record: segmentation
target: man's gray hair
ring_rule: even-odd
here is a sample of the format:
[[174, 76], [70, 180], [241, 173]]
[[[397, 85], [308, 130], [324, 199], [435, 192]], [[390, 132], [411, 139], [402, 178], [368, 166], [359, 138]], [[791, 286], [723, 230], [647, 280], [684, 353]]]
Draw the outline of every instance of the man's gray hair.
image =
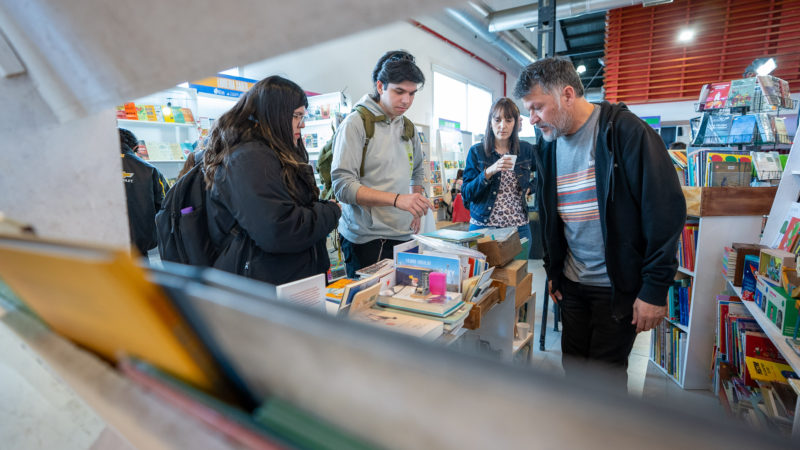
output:
[[[579, 76], [574, 66], [569, 60], [556, 57], [538, 60], [524, 68], [517, 81], [514, 90], [514, 97], [521, 98], [529, 94], [534, 85], [539, 85], [543, 90], [556, 94], [560, 92], [565, 86], [572, 86], [575, 92], [578, 97], [583, 97], [584, 93], [584, 89]], [[561, 98], [557, 94], [556, 98]]]

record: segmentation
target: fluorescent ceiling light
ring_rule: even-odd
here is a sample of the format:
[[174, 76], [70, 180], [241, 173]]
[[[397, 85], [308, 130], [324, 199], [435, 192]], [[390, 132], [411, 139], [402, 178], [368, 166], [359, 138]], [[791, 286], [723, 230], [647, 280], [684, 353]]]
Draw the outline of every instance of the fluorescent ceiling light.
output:
[[577, 66], [576, 71], [580, 74], [587, 72], [585, 71], [587, 70], [585, 65], [581, 64], [582, 65]]
[[758, 67], [757, 67], [756, 71], [758, 75], [767, 75], [773, 71], [777, 66], [774, 58], [770, 58], [762, 64]]
[[678, 38], [679, 41], [684, 42], [688, 42], [694, 39], [694, 30], [688, 28], [680, 31]]

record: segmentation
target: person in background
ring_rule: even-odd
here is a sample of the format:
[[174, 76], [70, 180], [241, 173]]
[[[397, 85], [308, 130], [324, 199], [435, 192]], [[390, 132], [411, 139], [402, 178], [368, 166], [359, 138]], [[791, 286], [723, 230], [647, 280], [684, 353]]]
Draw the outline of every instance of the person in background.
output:
[[460, 193], [462, 189], [463, 181], [463, 176], [464, 170], [462, 169], [458, 169], [457, 173], [456, 178], [453, 182], [451, 189], [451, 193], [453, 197], [458, 193]]
[[212, 267], [274, 284], [282, 284], [326, 272], [330, 265], [326, 244], [327, 235], [334, 229], [341, 214], [337, 203], [319, 200], [319, 193], [301, 134], [308, 104], [306, 94], [296, 83], [278, 76], [271, 76], [258, 82], [227, 112], [216, 121], [203, 157], [207, 195], [207, 213], [212, 242], [220, 249], [220, 254]]
[[496, 101], [489, 112], [484, 140], [472, 146], [468, 153], [465, 170], [463, 174], [462, 197], [470, 213], [470, 230], [485, 228], [517, 227], [520, 238], [526, 238], [531, 241], [526, 195], [530, 182], [532, 158], [532, 147], [529, 143], [519, 140], [519, 109], [510, 98], [502, 98]]
[[411, 238], [411, 234], [419, 231], [421, 219], [433, 205], [424, 195], [424, 161], [418, 134], [414, 133], [410, 140], [404, 140], [405, 126], [404, 114], [411, 106], [418, 90], [425, 82], [424, 74], [415, 63], [412, 55], [404, 51], [389, 51], [380, 58], [372, 73], [374, 92], [363, 97], [358, 103], [376, 117], [373, 137], [367, 143], [364, 122], [358, 112], [351, 113], [341, 124], [335, 136], [331, 169], [332, 186], [336, 197], [342, 204], [343, 213], [339, 226], [341, 248], [344, 254], [348, 277], [354, 278], [356, 271], [392, 254], [392, 247]]
[[135, 152], [139, 145], [137, 137], [129, 130], [120, 128], [118, 131], [120, 139], [120, 148], [122, 160], [122, 174], [125, 187], [127, 204], [130, 238], [133, 245], [141, 255], [146, 256], [149, 250], [157, 247], [157, 239], [155, 221], [155, 214], [161, 209], [168, 187], [167, 180], [154, 166], [138, 157]]
[[677, 149], [681, 149], [685, 150], [687, 147], [686, 143], [677, 141], [672, 143], [671, 143], [669, 148], [670, 150]]
[[677, 267], [677, 243], [686, 218], [685, 200], [663, 141], [653, 129], [621, 104], [592, 104], [585, 99], [582, 83], [572, 63], [562, 58], [545, 58], [528, 65], [519, 76], [514, 92], [530, 113], [530, 123], [538, 128], [536, 199], [542, 223], [545, 253], [544, 259], [550, 297], [560, 306], [562, 324], [562, 361], [567, 376], [583, 376], [581, 365], [588, 361], [601, 362], [611, 370], [609, 383], [623, 389], [627, 387], [627, 362], [636, 334], [656, 327], [665, 316], [667, 291], [673, 282]]
[[187, 155], [186, 161], [183, 166], [177, 177], [179, 179], [188, 172], [195, 166], [202, 163], [203, 159], [203, 153], [208, 144], [208, 137], [206, 137], [201, 140], [197, 140], [193, 145], [193, 151]]

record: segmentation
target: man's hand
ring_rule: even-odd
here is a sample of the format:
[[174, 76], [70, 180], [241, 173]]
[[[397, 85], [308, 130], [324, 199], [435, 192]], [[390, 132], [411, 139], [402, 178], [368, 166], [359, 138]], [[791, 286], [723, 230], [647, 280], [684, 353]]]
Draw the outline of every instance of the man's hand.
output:
[[557, 290], [554, 292], [552, 292], [552, 280], [549, 280], [547, 290], [550, 297], [554, 303], [558, 304], [561, 299], [562, 301], [562, 294]]
[[421, 221], [421, 219], [417, 217], [414, 217], [411, 224], [411, 229], [414, 234], [415, 234], [419, 233]]
[[410, 212], [415, 218], [419, 218], [425, 215], [428, 209], [432, 209], [432, 206], [429, 200], [424, 196], [419, 193], [415, 193], [413, 194], [401, 194], [397, 197], [396, 206], [398, 208]]
[[650, 330], [656, 327], [661, 320], [666, 316], [667, 306], [658, 306], [649, 304], [638, 298], [637, 298], [633, 305], [633, 319], [631, 323], [636, 325], [636, 333]]

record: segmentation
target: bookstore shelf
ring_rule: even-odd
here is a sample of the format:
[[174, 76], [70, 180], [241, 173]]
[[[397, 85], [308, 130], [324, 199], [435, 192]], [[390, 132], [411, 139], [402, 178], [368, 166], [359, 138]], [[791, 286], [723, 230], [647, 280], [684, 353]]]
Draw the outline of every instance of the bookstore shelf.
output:
[[655, 361], [654, 361], [651, 356], [650, 360], [653, 364], [655, 366], [659, 369], [669, 378], [677, 384], [682, 387], [684, 387], [683, 386], [678, 379], [677, 379], [672, 375], [664, 368], [661, 366]]
[[333, 119], [329, 118], [327, 119], [309, 120], [304, 123], [305, 127], [314, 127], [324, 125], [330, 125]]
[[[720, 275], [722, 268], [722, 260], [720, 256], [724, 247], [733, 242], [752, 242], [757, 240], [761, 227], [761, 215], [745, 215], [725, 216], [714, 215], [710, 216], [699, 216], [697, 239], [695, 254], [695, 268], [692, 285], [691, 303], [688, 325], [676, 327], [686, 333], [686, 348], [683, 360], [679, 366], [681, 383], [674, 377], [669, 377], [684, 389], [710, 389], [711, 381], [708, 374], [714, 346], [716, 313], [714, 302], [710, 301], [725, 288], [724, 281]], [[730, 212], [742, 214], [741, 210], [734, 209]], [[663, 368], [651, 358], [654, 364], [666, 372]], [[755, 210], [745, 209], [752, 214]], [[746, 188], [750, 189], [766, 189], [764, 188]]]
[[695, 275], [695, 271], [693, 271], [681, 266], [679, 266], [678, 269], [678, 271], [687, 275], [694, 277]]
[[123, 119], [117, 119], [119, 124], [130, 125], [140, 125], [160, 127], [195, 127], [198, 125], [194, 122], [190, 123], [161, 122], [155, 121], [137, 120]]
[[[764, 332], [774, 344], [781, 354], [796, 373], [800, 373], [800, 356], [790, 346], [786, 341], [786, 337], [781, 334], [780, 330], [775, 326], [754, 301], [741, 301]], [[737, 295], [741, 296], [741, 288], [734, 287], [730, 280], [727, 280], [728, 285]]]
[[678, 321], [667, 318], [663, 319], [665, 320], [671, 324], [684, 332], [688, 333], [689, 330], [688, 330], [687, 326], [680, 324]]

